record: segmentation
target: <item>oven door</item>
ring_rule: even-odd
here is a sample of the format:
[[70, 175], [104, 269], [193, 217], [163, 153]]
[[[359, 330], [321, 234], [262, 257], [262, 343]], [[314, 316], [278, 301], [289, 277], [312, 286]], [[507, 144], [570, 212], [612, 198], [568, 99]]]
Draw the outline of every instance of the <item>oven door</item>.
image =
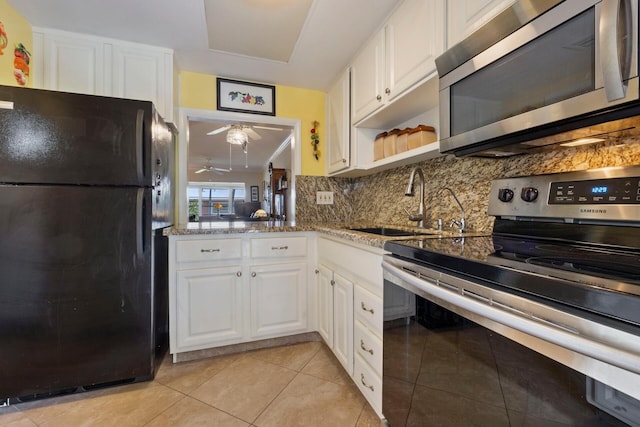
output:
[[[521, 152], [557, 141], [548, 138], [526, 143], [526, 136], [514, 135], [513, 140], [503, 138], [523, 131], [610, 108], [639, 99], [637, 54], [638, 48], [637, 1], [623, 0], [566, 0], [485, 50], [472, 57], [451, 71], [440, 66], [440, 114], [441, 152], [459, 151], [465, 154], [484, 149], [480, 142], [499, 139], [494, 145], [502, 147], [484, 154], [497, 155]], [[504, 20], [491, 21], [487, 26], [502, 24]], [[596, 129], [591, 134], [603, 134], [603, 129]], [[451, 50], [458, 55], [457, 46]], [[611, 132], [619, 129], [606, 129]]]
[[[628, 414], [639, 414], [640, 404], [636, 399], [640, 396], [640, 344], [637, 336], [599, 325], [594, 335], [611, 333], [606, 340], [619, 340], [617, 348], [582, 333], [594, 324], [568, 316], [558, 324], [557, 317], [534, 302], [493, 290], [386, 254], [383, 263], [385, 295], [406, 293], [411, 296], [404, 301], [415, 301], [415, 314], [408, 317], [385, 311], [383, 343], [383, 414], [390, 426], [422, 425], [457, 426], [548, 425], [553, 422], [570, 425], [619, 425], [618, 419], [633, 425], [634, 421]], [[588, 383], [614, 385], [620, 401], [613, 405], [592, 405], [585, 397]], [[612, 366], [611, 358], [620, 363]], [[610, 408], [605, 413], [597, 408]]]

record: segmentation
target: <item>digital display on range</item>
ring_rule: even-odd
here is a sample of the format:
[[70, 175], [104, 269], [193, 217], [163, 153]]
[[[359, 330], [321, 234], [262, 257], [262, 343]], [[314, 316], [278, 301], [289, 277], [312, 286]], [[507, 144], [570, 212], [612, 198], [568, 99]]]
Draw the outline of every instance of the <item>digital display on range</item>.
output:
[[640, 177], [633, 177], [631, 178], [613, 178], [593, 180], [577, 181], [553, 182], [551, 184], [548, 204], [640, 204]]

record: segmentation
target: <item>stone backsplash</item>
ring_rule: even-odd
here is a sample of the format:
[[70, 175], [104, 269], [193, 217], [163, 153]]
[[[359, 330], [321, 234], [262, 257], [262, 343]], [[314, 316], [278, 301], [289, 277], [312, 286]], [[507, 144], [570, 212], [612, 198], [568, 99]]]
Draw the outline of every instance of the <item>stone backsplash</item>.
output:
[[[612, 166], [640, 165], [640, 138], [610, 141], [603, 145], [571, 148], [499, 159], [459, 158], [449, 155], [363, 177], [351, 178], [304, 176], [296, 176], [296, 220], [300, 222], [338, 222], [342, 223], [363, 222], [400, 225], [416, 225], [409, 220], [404, 209], [417, 214], [419, 202], [417, 197], [404, 196], [412, 167], [419, 166], [425, 174], [426, 212], [430, 222], [424, 226], [435, 227], [436, 218], [443, 218], [446, 228], [452, 220], [460, 217], [460, 210], [448, 192], [438, 193], [442, 188], [447, 187], [454, 191], [465, 210], [468, 229], [475, 231], [491, 231], [494, 219], [486, 214], [491, 181], [496, 178], [581, 170]], [[316, 191], [334, 191], [334, 205], [316, 205]]]

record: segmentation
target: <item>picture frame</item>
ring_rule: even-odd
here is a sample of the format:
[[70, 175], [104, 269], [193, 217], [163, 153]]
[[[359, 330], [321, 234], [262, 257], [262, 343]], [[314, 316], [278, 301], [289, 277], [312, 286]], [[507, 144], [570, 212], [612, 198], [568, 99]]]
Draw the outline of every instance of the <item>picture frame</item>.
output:
[[275, 116], [275, 86], [227, 79], [221, 78], [217, 78], [217, 109], [221, 111], [239, 112]]
[[259, 187], [257, 186], [251, 186], [250, 189], [251, 198], [251, 202], [258, 202], [259, 200]]

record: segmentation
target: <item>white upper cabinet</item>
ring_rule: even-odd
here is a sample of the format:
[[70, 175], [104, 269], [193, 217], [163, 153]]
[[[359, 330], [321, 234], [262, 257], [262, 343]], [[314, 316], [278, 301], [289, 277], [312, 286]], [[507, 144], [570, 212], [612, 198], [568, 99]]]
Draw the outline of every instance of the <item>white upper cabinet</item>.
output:
[[445, 51], [445, 0], [406, 0], [388, 20], [386, 28], [386, 59], [387, 63], [385, 92], [388, 100], [392, 100], [425, 77], [436, 72], [435, 58]]
[[350, 110], [350, 73], [347, 69], [336, 82], [330, 90], [327, 97], [328, 136], [327, 149], [327, 168], [329, 174], [337, 172], [350, 167], [350, 118], [349, 114]]
[[34, 46], [34, 57], [36, 65], [34, 69], [34, 87], [52, 90], [152, 101], [156, 108], [166, 121], [173, 121], [173, 51], [168, 49], [56, 30], [33, 28]]
[[104, 67], [104, 59], [105, 53], [103, 44], [93, 39], [82, 39], [61, 34], [54, 36], [40, 34], [37, 40], [42, 48], [42, 53], [36, 48], [34, 54], [43, 53], [41, 69], [36, 68], [33, 72], [42, 71], [42, 76], [35, 76], [34, 86], [68, 92], [88, 94], [105, 95]]
[[515, 0], [447, 0], [447, 48], [451, 47], [465, 38], [503, 10], [515, 2]]
[[385, 58], [384, 53], [384, 30], [373, 38], [364, 48], [355, 59], [351, 66], [351, 75], [352, 79], [351, 90], [352, 122], [354, 123], [383, 106]]
[[161, 49], [150, 47], [140, 48], [140, 45], [113, 45], [113, 52], [112, 71], [113, 81], [112, 92], [114, 96], [124, 98], [142, 100], [151, 100], [164, 118], [169, 121], [172, 115], [172, 94], [173, 56], [171, 52], [166, 49]]
[[355, 124], [380, 108], [385, 107], [409, 89], [429, 77], [435, 77], [435, 57], [443, 52], [445, 47], [445, 0], [405, 0], [391, 16], [383, 30], [374, 36], [358, 55], [352, 63], [352, 122]]

